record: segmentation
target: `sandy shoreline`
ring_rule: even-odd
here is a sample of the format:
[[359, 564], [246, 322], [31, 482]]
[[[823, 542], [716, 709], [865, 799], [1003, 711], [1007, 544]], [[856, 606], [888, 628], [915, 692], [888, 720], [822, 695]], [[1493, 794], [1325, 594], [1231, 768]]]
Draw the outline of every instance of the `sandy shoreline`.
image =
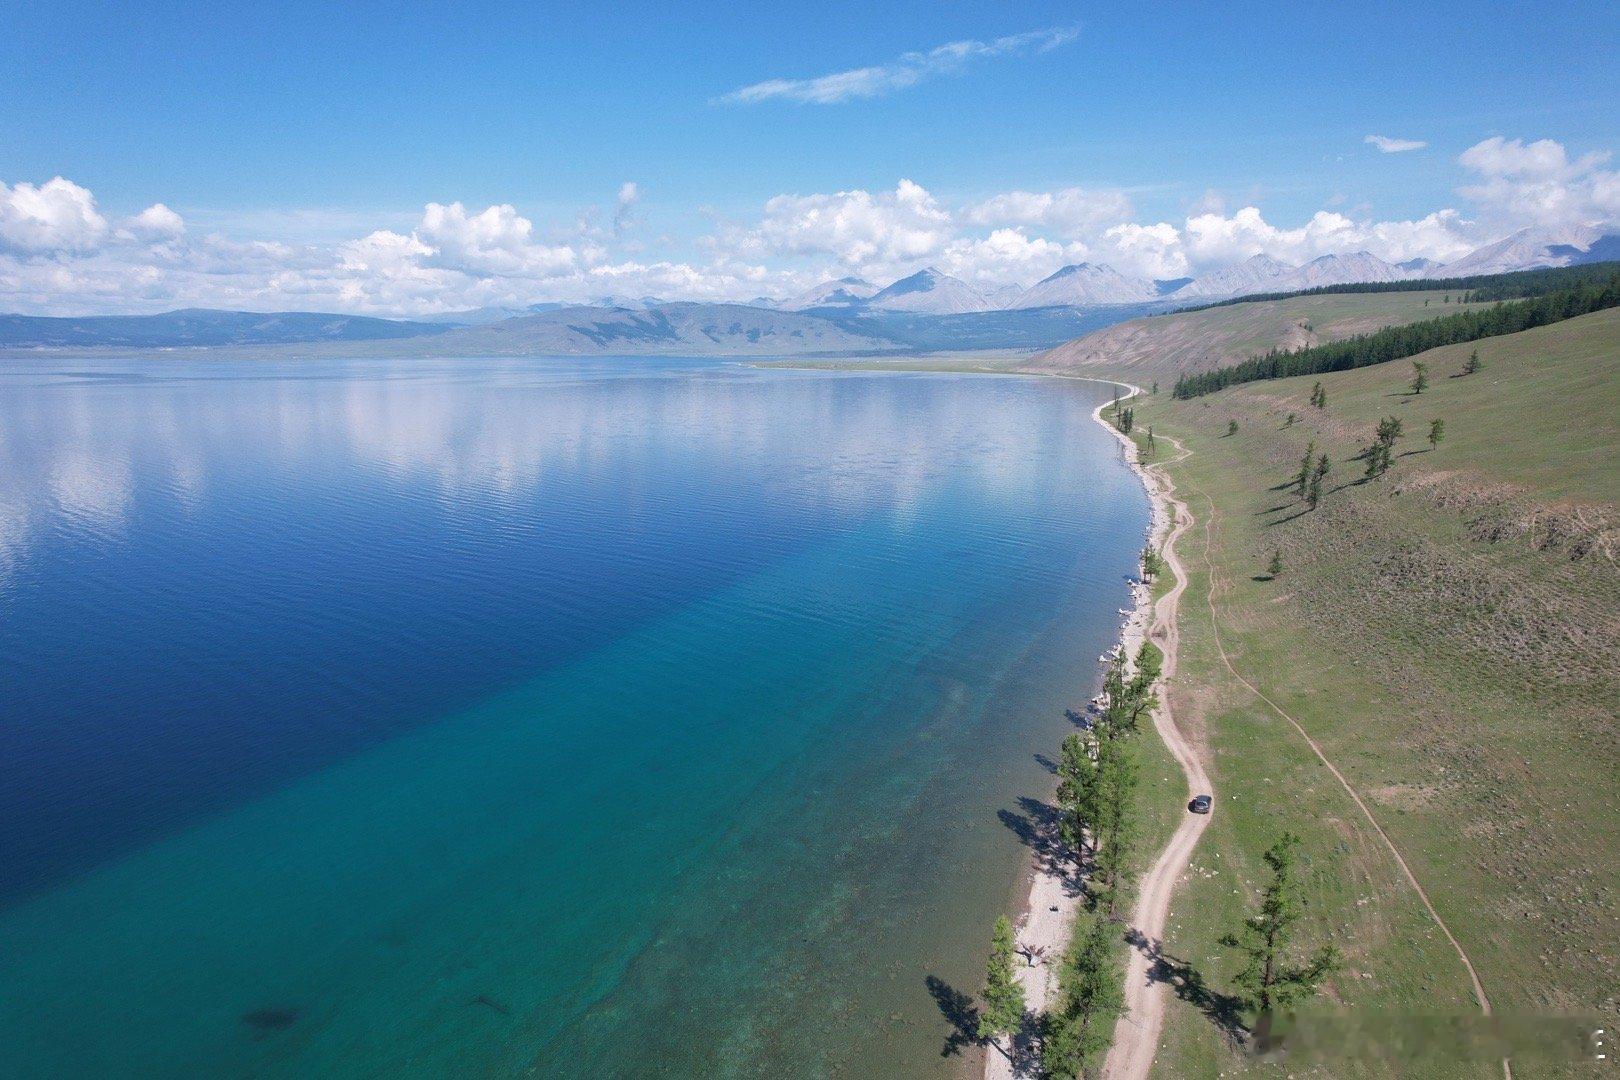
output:
[[[1057, 991], [1057, 971], [1084, 893], [1070, 875], [1036, 855], [1030, 869], [1030, 884], [1025, 907], [1015, 923], [1015, 942], [1023, 963], [1018, 972], [1030, 1014], [1040, 1015]], [[1120, 441], [1126, 463], [1141, 480], [1151, 502], [1150, 522], [1143, 543], [1157, 546], [1170, 531], [1171, 513], [1169, 504], [1138, 460], [1136, 444], [1101, 415], [1112, 401], [1098, 406], [1092, 417]], [[1133, 605], [1122, 626], [1119, 642], [1128, 657], [1134, 657], [1147, 635], [1152, 618], [1153, 602], [1151, 586], [1139, 581], [1132, 587]], [[1028, 1053], [1020, 1055], [1020, 1069], [1009, 1059], [1005, 1038], [986, 1051], [985, 1080], [1019, 1080], [1038, 1076], [1038, 1063]], [[1127, 386], [1130, 392], [1121, 401], [1141, 395], [1143, 390], [1131, 384], [1114, 384]]]

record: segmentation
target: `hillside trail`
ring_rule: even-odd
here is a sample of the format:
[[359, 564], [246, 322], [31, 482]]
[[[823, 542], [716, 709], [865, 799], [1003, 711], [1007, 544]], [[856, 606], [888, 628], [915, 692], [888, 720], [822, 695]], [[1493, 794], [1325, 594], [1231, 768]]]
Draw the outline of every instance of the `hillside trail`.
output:
[[[1126, 1014], [1117, 1025], [1115, 1041], [1104, 1066], [1104, 1080], [1146, 1080], [1151, 1069], [1164, 1019], [1164, 981], [1150, 977], [1159, 955], [1171, 896], [1210, 817], [1188, 814], [1142, 883], [1133, 922], [1135, 944], [1126, 973]], [[1389, 851], [1399, 869], [1462, 962], [1482, 1015], [1491, 1016], [1491, 1003], [1470, 957], [1435, 907], [1396, 844], [1340, 770], [1296, 719], [1238, 672], [1223, 644], [1215, 599], [1220, 583], [1213, 560], [1212, 541], [1217, 516], [1211, 497], [1196, 488], [1208, 512], [1203, 555], [1209, 579], [1206, 598], [1216, 652], [1230, 675], [1291, 726], [1346, 792]], [[1167, 686], [1175, 671], [1179, 601], [1188, 579], [1174, 544], [1195, 521], [1162, 468], [1186, 459], [1192, 453], [1177, 440], [1169, 439], [1181, 452], [1173, 459], [1142, 468], [1158, 485], [1157, 493], [1173, 507], [1175, 527], [1166, 539], [1164, 556], [1177, 581], [1156, 608], [1152, 636], [1165, 652], [1164, 679]], [[1155, 728], [1181, 767], [1193, 792], [1214, 794], [1195, 751], [1174, 723], [1167, 696], [1154, 715]], [[1510, 1062], [1504, 1058], [1501, 1063], [1505, 1080], [1513, 1080]]]

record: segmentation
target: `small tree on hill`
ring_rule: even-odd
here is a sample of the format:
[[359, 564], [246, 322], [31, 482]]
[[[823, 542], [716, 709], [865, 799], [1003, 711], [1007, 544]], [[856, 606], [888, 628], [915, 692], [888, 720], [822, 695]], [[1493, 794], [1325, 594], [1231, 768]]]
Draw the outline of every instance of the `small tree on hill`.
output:
[[1413, 361], [1414, 374], [1410, 386], [1413, 396], [1420, 395], [1428, 386], [1427, 365], [1421, 362]]
[[1293, 939], [1305, 905], [1294, 871], [1299, 838], [1287, 832], [1263, 856], [1273, 875], [1264, 892], [1259, 912], [1247, 919], [1238, 933], [1227, 935], [1221, 943], [1238, 950], [1247, 960], [1235, 981], [1244, 992], [1247, 1006], [1265, 1022], [1269, 1016], [1317, 993], [1321, 983], [1340, 967], [1339, 953], [1331, 943], [1320, 948], [1304, 963], [1293, 962]]
[[1310, 398], [1310, 404], [1319, 409], [1324, 409], [1326, 405], [1326, 393], [1322, 385], [1319, 381], [1314, 384]]
[[1151, 384], [1150, 395], [1156, 395], [1159, 391], [1159, 384], [1155, 379]]
[[1366, 466], [1364, 475], [1368, 479], [1374, 479], [1380, 476], [1389, 468], [1392, 461], [1392, 453], [1389, 445], [1382, 442], [1375, 442], [1366, 452]]
[[1268, 575], [1273, 579], [1280, 575], [1283, 570], [1283, 562], [1279, 552], [1274, 552], [1268, 564], [1267, 571]]
[[1146, 440], [1147, 449], [1150, 454], [1154, 452], [1156, 443], [1152, 426], [1147, 429]]
[[1471, 375], [1476, 373], [1484, 368], [1476, 348], [1471, 353], [1462, 370], [1461, 374], [1465, 375]]
[[1302, 496], [1306, 493], [1310, 477], [1314, 467], [1315, 443], [1313, 439], [1308, 444], [1295, 481]]
[[1444, 421], [1440, 419], [1433, 419], [1431, 423], [1427, 439], [1430, 444], [1432, 450], [1437, 448], [1439, 442], [1443, 441], [1444, 435]]
[[1320, 456], [1312, 472], [1307, 490], [1306, 499], [1309, 506], [1313, 510], [1317, 507], [1322, 494], [1324, 481], [1331, 468], [1328, 457], [1324, 451]]
[[1002, 1035], [1011, 1035], [1021, 1027], [1025, 1010], [1024, 989], [1015, 976], [1015, 945], [1012, 927], [1006, 915], [998, 916], [994, 930], [985, 991], [985, 1008], [980, 1016], [978, 1034], [982, 1040]]
[[1236, 434], [1239, 426], [1237, 420], [1230, 420], [1228, 426], [1227, 435], [1231, 436]]

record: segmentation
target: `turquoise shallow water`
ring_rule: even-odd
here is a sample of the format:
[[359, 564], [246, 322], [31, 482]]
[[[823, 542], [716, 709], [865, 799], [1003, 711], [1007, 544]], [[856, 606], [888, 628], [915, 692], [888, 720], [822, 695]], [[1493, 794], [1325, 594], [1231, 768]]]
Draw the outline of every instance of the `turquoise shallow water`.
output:
[[707, 362], [222, 365], [189, 361], [13, 366], [0, 373], [0, 653], [18, 688], [1, 714], [0, 1044], [25, 1076], [938, 1075], [963, 1067], [950, 1042], [953, 994], [976, 990], [990, 921], [1019, 902], [1025, 800], [1051, 787], [1042, 762], [1066, 728], [1062, 710], [1089, 694], [1146, 525], [1146, 499], [1089, 413], [1109, 392], [1096, 385], [1006, 377], [763, 371]]

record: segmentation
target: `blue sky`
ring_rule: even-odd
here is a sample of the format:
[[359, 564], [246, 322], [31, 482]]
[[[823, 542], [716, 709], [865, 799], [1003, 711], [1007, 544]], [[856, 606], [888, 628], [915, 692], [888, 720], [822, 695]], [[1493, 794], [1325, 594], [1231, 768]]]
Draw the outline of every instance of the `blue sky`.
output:
[[[13, 205], [0, 218], [0, 308], [152, 310], [174, 300], [278, 307], [300, 298], [358, 310], [425, 310], [467, 302], [644, 290], [701, 295], [786, 292], [824, 273], [894, 274], [929, 261], [986, 281], [1027, 279], [1074, 255], [1118, 263], [1133, 273], [1195, 272], [1270, 243], [1280, 257], [1307, 255], [1338, 239], [1372, 238], [1388, 256], [1421, 249], [1419, 241], [1380, 239], [1371, 226], [1456, 210], [1447, 240], [1428, 240], [1431, 255], [1520, 226], [1606, 217], [1612, 164], [1595, 158], [1620, 144], [1620, 18], [1598, 5], [1343, 6], [1339, 5], [781, 4], [740, 15], [731, 5], [351, 7], [340, 19], [315, 6], [201, 12], [193, 5], [69, 5], [19, 6], [0, 46], [0, 176]], [[1268, 228], [1289, 234], [1324, 210], [1366, 227], [1309, 240], [1254, 236], [1229, 244], [1159, 243], [1151, 254], [1102, 237], [1115, 224], [1185, 229], [1189, 217], [1253, 207]], [[974, 211], [999, 195], [1080, 192], [1101, 201], [1064, 213]], [[342, 281], [343, 247], [381, 232], [410, 241], [349, 258], [350, 275], [394, 274], [390, 289]], [[837, 217], [849, 192], [866, 194], [843, 235], [819, 236], [791, 216]], [[231, 286], [206, 293], [202, 263], [217, 277], [234, 244], [253, 244]], [[54, 247], [49, 217], [60, 200], [80, 231]], [[1528, 183], [1586, 186], [1571, 199], [1502, 189]], [[57, 176], [93, 199], [94, 225], [75, 191], [28, 195]], [[158, 203], [182, 224], [120, 225]], [[976, 256], [962, 246], [1001, 229], [1019, 234]], [[463, 213], [422, 229], [425, 207], [460, 203]], [[1493, 136], [1504, 141], [1495, 161], [1458, 159]], [[933, 210], [903, 206], [902, 179], [926, 191]], [[1364, 141], [1370, 134], [1426, 145], [1388, 154]], [[277, 244], [296, 250], [282, 261], [283, 285], [266, 291]], [[854, 71], [864, 74], [811, 88], [792, 82]], [[828, 84], [872, 94], [841, 99]], [[167, 243], [162, 258], [133, 248]], [[623, 267], [682, 267], [653, 275]]]

